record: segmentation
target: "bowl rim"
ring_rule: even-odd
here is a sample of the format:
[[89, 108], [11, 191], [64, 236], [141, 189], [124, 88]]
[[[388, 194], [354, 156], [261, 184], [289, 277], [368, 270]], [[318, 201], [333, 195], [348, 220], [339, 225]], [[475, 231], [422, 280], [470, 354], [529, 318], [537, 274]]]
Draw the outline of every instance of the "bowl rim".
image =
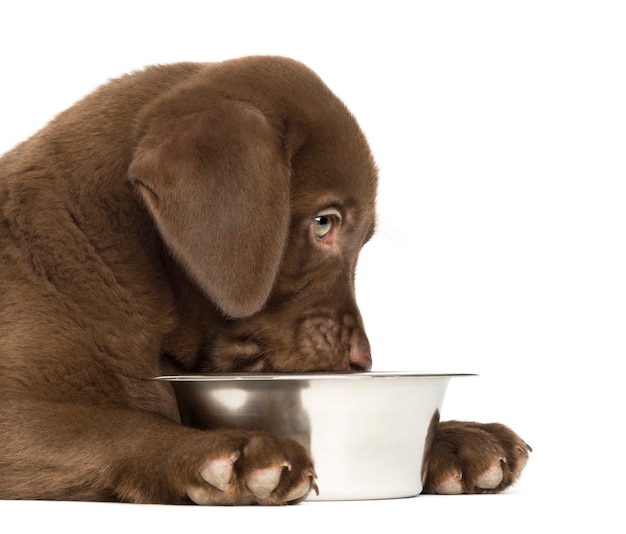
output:
[[340, 373], [305, 373], [301, 374], [279, 373], [274, 374], [254, 373], [193, 373], [177, 375], [162, 375], [151, 378], [154, 380], [170, 382], [180, 382], [253, 381], [283, 381], [314, 380], [360, 380], [406, 378], [437, 378], [468, 377], [479, 376], [473, 373], [443, 373], [402, 371], [396, 372], [373, 372]]

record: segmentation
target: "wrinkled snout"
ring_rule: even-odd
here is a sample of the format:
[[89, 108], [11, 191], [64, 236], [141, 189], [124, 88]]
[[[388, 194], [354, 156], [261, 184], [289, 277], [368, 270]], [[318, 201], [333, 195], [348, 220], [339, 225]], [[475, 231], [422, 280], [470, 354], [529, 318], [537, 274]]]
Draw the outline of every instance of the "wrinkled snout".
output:
[[371, 367], [372, 363], [369, 343], [363, 329], [360, 317], [355, 313], [334, 313], [330, 311], [314, 313], [301, 320], [299, 325], [295, 332], [295, 352], [305, 371], [335, 371], [346, 372], [353, 371], [357, 372], [368, 371]]

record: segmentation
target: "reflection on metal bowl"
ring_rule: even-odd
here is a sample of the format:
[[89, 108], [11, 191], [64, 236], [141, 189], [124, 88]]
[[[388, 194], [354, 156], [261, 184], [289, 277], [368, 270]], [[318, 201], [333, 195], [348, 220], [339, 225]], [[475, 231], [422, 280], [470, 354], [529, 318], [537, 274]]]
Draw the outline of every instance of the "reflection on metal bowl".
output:
[[309, 500], [349, 500], [399, 498], [418, 495], [422, 489], [422, 471], [427, 461], [429, 447], [449, 380], [453, 374], [381, 373], [370, 372], [349, 374], [262, 375], [256, 374], [187, 375], [157, 378], [171, 382], [177, 395], [181, 417], [184, 424], [202, 429], [235, 428], [272, 432], [281, 437], [294, 439], [309, 449], [315, 462], [320, 495], [310, 495]]

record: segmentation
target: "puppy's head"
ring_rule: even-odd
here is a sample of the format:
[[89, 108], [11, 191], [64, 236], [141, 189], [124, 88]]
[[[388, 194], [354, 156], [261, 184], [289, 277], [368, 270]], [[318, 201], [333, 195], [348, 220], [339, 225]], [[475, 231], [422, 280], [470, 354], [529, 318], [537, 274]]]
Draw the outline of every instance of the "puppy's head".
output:
[[225, 372], [268, 371], [292, 372], [366, 370], [371, 366], [369, 346], [355, 299], [354, 278], [358, 254], [374, 231], [377, 175], [370, 149], [354, 118], [318, 77], [301, 64], [281, 58], [249, 58], [204, 67], [183, 87], [171, 92], [146, 113], [130, 177], [140, 191], [164, 241], [188, 275], [225, 316], [213, 333], [207, 350], [205, 370]]

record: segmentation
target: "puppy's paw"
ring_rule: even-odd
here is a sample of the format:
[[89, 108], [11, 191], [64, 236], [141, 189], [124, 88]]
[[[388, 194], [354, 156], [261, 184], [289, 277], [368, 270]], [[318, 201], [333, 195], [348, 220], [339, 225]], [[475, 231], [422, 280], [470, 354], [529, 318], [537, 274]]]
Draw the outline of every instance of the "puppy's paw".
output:
[[270, 505], [293, 504], [304, 500], [311, 491], [318, 492], [313, 464], [305, 448], [294, 441], [282, 439], [270, 434], [260, 433], [247, 433], [243, 439], [232, 440], [226, 451], [213, 456], [204, 462], [200, 469], [198, 482], [187, 488], [187, 494], [194, 503], [205, 505], [222, 505], [255, 504]]
[[523, 440], [507, 427], [498, 423], [486, 424], [452, 421], [440, 423], [429, 454], [425, 462], [424, 493], [451, 494], [472, 493], [497, 493], [503, 491], [517, 480], [525, 465], [532, 450]]

